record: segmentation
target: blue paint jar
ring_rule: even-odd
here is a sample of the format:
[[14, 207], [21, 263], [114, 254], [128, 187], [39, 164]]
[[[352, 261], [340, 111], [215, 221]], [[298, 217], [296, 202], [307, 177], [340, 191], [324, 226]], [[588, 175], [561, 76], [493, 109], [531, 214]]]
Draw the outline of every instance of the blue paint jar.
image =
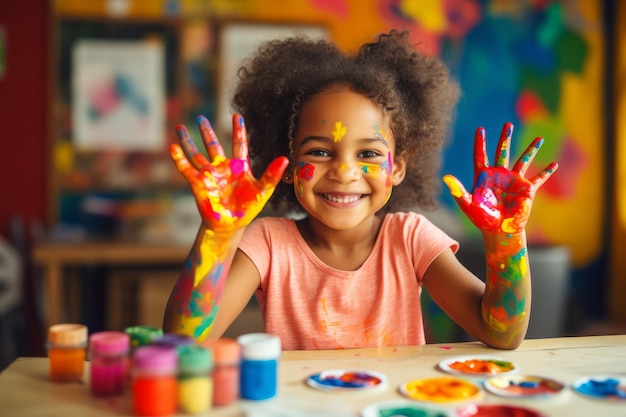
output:
[[241, 347], [240, 391], [241, 398], [251, 400], [263, 400], [275, 397], [277, 393], [278, 379], [278, 362], [281, 352], [281, 345], [280, 338], [274, 335], [263, 333], [250, 333], [238, 337], [237, 340]]

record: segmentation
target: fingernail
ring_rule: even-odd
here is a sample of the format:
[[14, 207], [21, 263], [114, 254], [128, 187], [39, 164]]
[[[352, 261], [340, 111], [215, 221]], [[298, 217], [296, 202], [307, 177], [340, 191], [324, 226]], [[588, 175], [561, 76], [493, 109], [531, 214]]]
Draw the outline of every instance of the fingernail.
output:
[[198, 115], [196, 118], [197, 123], [202, 126], [210, 126], [210, 124], [208, 120], [205, 116], [201, 115]]

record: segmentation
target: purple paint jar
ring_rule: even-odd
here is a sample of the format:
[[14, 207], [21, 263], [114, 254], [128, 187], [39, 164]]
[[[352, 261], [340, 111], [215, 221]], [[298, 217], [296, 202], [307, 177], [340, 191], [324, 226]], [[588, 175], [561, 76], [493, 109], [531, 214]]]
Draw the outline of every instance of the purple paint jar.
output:
[[191, 345], [197, 343], [193, 337], [179, 334], [175, 333], [167, 333], [159, 337], [157, 337], [152, 341], [152, 345], [167, 347], [178, 348], [178, 347]]

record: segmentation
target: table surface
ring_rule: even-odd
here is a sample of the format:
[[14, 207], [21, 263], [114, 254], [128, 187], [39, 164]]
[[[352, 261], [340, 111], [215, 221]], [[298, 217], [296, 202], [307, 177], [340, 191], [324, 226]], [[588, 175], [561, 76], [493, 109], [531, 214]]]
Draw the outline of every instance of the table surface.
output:
[[[519, 369], [518, 374], [541, 376], [559, 380], [568, 386], [557, 398], [538, 400], [511, 400], [485, 392], [479, 403], [515, 404], [541, 411], [546, 416], [588, 417], [592, 414], [601, 417], [626, 416], [626, 401], [611, 401], [592, 399], [582, 396], [571, 389], [572, 383], [580, 378], [608, 375], [626, 379], [626, 335], [599, 336], [525, 340], [518, 349], [511, 351], [491, 349], [480, 343], [472, 342], [403, 347], [310, 351], [283, 351], [279, 367], [279, 388], [277, 398], [256, 402], [241, 400], [230, 406], [215, 408], [201, 415], [220, 416], [358, 416], [363, 407], [377, 402], [406, 399], [398, 392], [399, 385], [411, 380], [445, 375], [436, 368], [440, 361], [453, 356], [484, 355], [496, 356], [515, 363]], [[91, 397], [88, 388], [88, 365], [83, 383], [57, 384], [49, 382], [48, 358], [19, 358], [0, 374], [0, 414], [14, 417], [77, 416], [131, 416], [130, 395], [103, 399]], [[388, 376], [387, 389], [367, 392], [324, 392], [309, 387], [303, 382], [308, 375], [331, 369], [372, 370]], [[448, 407], [454, 409], [463, 403]]]

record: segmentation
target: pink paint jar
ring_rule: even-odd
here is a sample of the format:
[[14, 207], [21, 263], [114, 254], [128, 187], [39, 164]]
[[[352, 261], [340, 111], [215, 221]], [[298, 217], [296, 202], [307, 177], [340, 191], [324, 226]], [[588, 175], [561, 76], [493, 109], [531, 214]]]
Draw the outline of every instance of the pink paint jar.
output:
[[127, 379], [129, 362], [130, 337], [125, 332], [109, 331], [93, 333], [90, 338], [90, 348], [91, 362], [90, 371], [91, 375], [90, 382], [91, 394], [99, 397], [121, 395], [125, 390]]
[[241, 355], [241, 348], [237, 340], [226, 338], [215, 340], [205, 340], [200, 344], [213, 352], [213, 406], [225, 406], [231, 404], [239, 398], [240, 367]]

